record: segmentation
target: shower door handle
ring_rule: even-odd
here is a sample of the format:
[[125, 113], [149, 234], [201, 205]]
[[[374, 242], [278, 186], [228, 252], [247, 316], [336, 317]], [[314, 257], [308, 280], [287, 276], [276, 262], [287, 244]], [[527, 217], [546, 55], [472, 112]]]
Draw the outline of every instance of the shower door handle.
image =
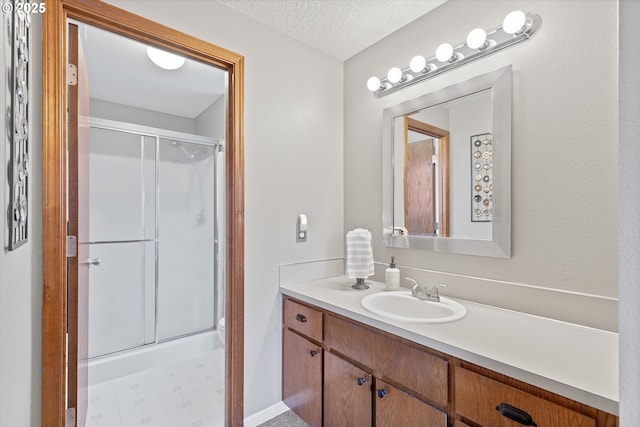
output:
[[96, 258], [92, 259], [91, 258], [87, 258], [86, 260], [81, 262], [81, 264], [88, 265], [100, 266], [101, 264], [101, 260], [100, 258]]

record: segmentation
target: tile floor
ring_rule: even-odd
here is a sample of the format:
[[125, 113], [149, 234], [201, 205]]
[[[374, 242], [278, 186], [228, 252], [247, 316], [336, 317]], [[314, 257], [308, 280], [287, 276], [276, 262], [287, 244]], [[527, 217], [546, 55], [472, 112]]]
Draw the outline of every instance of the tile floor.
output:
[[94, 385], [89, 388], [89, 401], [86, 427], [224, 427], [224, 349], [218, 349], [186, 359]]

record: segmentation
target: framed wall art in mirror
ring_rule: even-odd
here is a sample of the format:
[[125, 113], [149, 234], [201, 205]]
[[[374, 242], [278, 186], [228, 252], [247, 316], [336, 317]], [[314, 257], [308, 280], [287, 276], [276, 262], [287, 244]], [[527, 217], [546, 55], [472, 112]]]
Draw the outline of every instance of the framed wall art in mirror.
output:
[[384, 110], [383, 123], [383, 242], [388, 247], [432, 250], [442, 252], [505, 258], [511, 257], [511, 68], [508, 66], [402, 103]]
[[492, 222], [492, 203], [493, 195], [492, 191], [493, 145], [491, 132], [482, 134], [470, 136], [471, 144], [471, 184], [472, 188], [471, 195], [471, 222]]

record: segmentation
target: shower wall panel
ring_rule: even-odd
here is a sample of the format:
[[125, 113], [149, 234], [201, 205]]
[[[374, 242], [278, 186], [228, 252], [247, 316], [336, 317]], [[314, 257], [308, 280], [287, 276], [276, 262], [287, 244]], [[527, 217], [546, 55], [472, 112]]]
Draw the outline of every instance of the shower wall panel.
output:
[[215, 175], [214, 148], [197, 144], [161, 139], [159, 149], [159, 234], [158, 315], [158, 340], [164, 340], [214, 327], [215, 271], [214, 253], [215, 243]]

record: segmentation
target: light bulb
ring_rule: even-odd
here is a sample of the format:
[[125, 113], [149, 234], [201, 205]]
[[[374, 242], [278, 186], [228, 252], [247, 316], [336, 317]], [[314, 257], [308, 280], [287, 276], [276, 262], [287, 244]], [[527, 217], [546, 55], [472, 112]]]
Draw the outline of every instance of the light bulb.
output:
[[367, 88], [372, 92], [374, 92], [380, 89], [381, 83], [380, 79], [377, 77], [373, 76], [368, 79], [367, 84]]
[[503, 23], [503, 29], [506, 33], [510, 34], [514, 34], [520, 32], [523, 28], [526, 22], [526, 17], [525, 13], [519, 10], [516, 10], [511, 12], [504, 18]]
[[394, 84], [399, 82], [402, 80], [403, 74], [401, 69], [397, 67], [393, 67], [388, 71], [387, 78], [388, 79], [390, 83]]
[[412, 72], [417, 73], [424, 71], [426, 66], [426, 60], [423, 56], [419, 55], [417, 55], [412, 58], [410, 62], [410, 68]]
[[447, 43], [442, 43], [444, 44], [439, 45], [436, 51], [436, 57], [438, 61], [443, 62], [449, 62], [453, 55], [453, 49], [452, 45]]
[[164, 69], [170, 70], [174, 70], [179, 68], [183, 66], [185, 62], [185, 58], [156, 48], [151, 47], [147, 47], [147, 54], [154, 64]]
[[485, 30], [481, 28], [476, 28], [471, 31], [468, 35], [466, 41], [466, 43], [470, 49], [481, 49], [485, 47], [486, 43], [487, 35]]

